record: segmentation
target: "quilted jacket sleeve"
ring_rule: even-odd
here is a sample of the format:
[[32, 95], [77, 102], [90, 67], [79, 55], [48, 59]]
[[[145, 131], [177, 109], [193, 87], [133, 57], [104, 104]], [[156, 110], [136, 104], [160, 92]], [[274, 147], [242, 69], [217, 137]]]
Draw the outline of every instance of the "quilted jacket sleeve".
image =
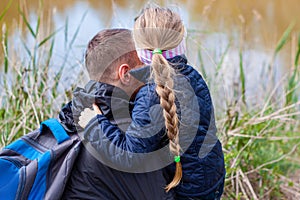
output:
[[[165, 134], [164, 121], [161, 108], [159, 104], [159, 99], [155, 92], [154, 85], [147, 85], [141, 88], [136, 97], [134, 108], [132, 114], [132, 121], [125, 133], [117, 126], [112, 124], [105, 116], [99, 114], [96, 118], [92, 119], [85, 129], [84, 137], [99, 154], [101, 158], [106, 160], [108, 159], [111, 164], [116, 165], [127, 163], [128, 168], [134, 168], [133, 165], [139, 164], [147, 159], [149, 163], [149, 157], [143, 155], [151, 153], [159, 153], [156, 151], [166, 144], [162, 141], [167, 141]], [[159, 154], [163, 155], [164, 153]]]

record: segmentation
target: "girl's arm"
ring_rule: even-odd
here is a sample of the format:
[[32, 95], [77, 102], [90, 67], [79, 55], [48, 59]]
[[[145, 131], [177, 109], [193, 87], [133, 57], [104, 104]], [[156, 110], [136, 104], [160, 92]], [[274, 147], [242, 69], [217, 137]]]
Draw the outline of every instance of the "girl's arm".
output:
[[169, 141], [165, 135], [164, 120], [158, 98], [155, 92], [154, 85], [147, 85], [140, 89], [136, 97], [134, 108], [132, 114], [132, 121], [125, 133], [117, 125], [113, 125], [105, 116], [99, 115], [91, 120], [85, 128], [84, 135], [85, 139], [94, 150], [92, 150], [98, 159], [110, 166], [116, 168], [121, 167], [123, 171], [140, 170], [145, 171], [163, 167], [161, 166], [157, 166], [159, 162], [162, 163], [161, 160], [169, 161], [169, 151], [167, 143]]

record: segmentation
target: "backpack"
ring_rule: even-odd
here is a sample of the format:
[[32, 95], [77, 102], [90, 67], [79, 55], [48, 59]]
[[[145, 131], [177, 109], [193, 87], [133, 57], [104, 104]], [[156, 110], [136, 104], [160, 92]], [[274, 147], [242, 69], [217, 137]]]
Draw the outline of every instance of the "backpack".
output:
[[57, 119], [50, 119], [41, 123], [40, 129], [38, 129], [28, 134], [23, 136], [14, 142], [3, 148], [0, 152], [0, 199], [12, 200], [25, 199], [60, 199], [62, 195], [73, 165], [78, 154], [81, 142], [79, 136], [75, 134], [69, 136]]

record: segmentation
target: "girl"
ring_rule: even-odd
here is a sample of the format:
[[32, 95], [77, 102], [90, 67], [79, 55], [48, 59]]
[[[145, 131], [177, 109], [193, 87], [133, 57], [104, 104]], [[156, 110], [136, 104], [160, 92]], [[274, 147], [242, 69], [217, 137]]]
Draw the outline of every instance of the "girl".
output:
[[[185, 28], [179, 15], [169, 9], [154, 6], [143, 9], [142, 13], [135, 20], [133, 35], [140, 60], [148, 66], [131, 71], [131, 75], [146, 83], [139, 91], [135, 99], [134, 107], [131, 114], [132, 122], [126, 131], [122, 131], [119, 127], [110, 123], [95, 105], [93, 109], [97, 110], [97, 126], [91, 121], [85, 128], [85, 138], [99, 153], [106, 152], [100, 156], [105, 156], [110, 159], [109, 163], [116, 163], [123, 166], [125, 170], [134, 169], [140, 172], [155, 170], [163, 166], [168, 183], [166, 191], [174, 190], [176, 199], [219, 199], [223, 192], [225, 172], [223, 154], [221, 145], [216, 135], [213, 107], [208, 87], [199, 73], [192, 67], [188, 65], [184, 53], [184, 38]], [[167, 148], [173, 158], [170, 164], [165, 153], [150, 154]], [[123, 162], [124, 152], [128, 152], [127, 160]], [[112, 143], [103, 145], [107, 138]], [[133, 160], [139, 164], [140, 168], [136, 167]], [[114, 151], [110, 151], [113, 145]], [[162, 166], [156, 163], [164, 163]], [[163, 122], [164, 126], [159, 125]]]

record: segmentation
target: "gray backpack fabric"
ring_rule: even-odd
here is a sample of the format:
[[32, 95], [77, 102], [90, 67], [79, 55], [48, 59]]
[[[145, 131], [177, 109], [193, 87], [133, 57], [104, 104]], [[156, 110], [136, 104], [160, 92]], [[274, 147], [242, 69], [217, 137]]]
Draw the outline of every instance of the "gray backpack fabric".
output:
[[0, 152], [0, 199], [52, 199], [60, 199], [72, 170], [73, 165], [79, 152], [81, 141], [77, 134], [72, 134], [68, 135], [63, 126], [59, 123], [57, 119], [50, 119], [41, 123], [40, 129], [38, 129], [20, 138], [4, 148]]

